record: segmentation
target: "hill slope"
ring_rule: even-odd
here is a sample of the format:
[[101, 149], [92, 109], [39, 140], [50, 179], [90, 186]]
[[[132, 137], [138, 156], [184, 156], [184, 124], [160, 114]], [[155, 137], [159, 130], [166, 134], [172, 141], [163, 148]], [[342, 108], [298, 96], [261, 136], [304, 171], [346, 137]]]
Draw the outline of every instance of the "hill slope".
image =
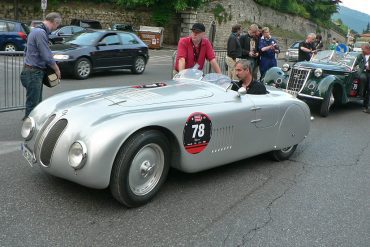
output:
[[343, 23], [352, 29], [359, 33], [362, 33], [365, 28], [370, 21], [370, 15], [351, 9], [341, 5], [338, 13], [333, 14], [332, 17], [333, 20], [341, 19]]

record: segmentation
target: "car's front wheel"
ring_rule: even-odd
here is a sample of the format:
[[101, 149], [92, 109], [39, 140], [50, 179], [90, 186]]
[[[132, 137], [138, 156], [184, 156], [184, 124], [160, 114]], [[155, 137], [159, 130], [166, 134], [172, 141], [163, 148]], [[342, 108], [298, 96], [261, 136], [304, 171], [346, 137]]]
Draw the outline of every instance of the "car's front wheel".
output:
[[329, 114], [331, 106], [335, 103], [335, 98], [334, 96], [332, 87], [330, 87], [328, 91], [327, 96], [326, 96], [321, 104], [320, 111], [320, 115], [323, 117], [327, 117]]
[[76, 78], [81, 80], [86, 79], [90, 76], [92, 68], [91, 62], [86, 58], [82, 58], [78, 59], [75, 65], [74, 72], [74, 74]]
[[293, 154], [296, 149], [298, 144], [285, 148], [278, 150], [276, 150], [271, 152], [273, 158], [277, 161], [281, 161], [286, 160]]
[[144, 72], [146, 64], [145, 59], [143, 56], [139, 56], [135, 58], [133, 66], [131, 70], [133, 74], [142, 74]]
[[17, 50], [17, 47], [12, 43], [7, 43], [6, 45], [5, 43], [4, 50], [5, 51], [7, 51], [12, 52]]
[[121, 148], [116, 158], [111, 172], [110, 189], [113, 196], [117, 200], [128, 207], [136, 207], [144, 204], [150, 201], [160, 189], [166, 178], [169, 170], [170, 154], [170, 146], [167, 138], [160, 132], [156, 130], [149, 130], [139, 132], [132, 136]]

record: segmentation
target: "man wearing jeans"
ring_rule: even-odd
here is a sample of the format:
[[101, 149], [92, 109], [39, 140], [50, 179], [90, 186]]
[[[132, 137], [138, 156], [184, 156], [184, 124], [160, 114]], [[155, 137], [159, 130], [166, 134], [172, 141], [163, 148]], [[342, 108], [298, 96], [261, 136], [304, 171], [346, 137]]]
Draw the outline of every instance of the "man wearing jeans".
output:
[[53, 56], [48, 44], [48, 34], [57, 29], [57, 28], [61, 23], [61, 17], [59, 13], [52, 12], [48, 14], [42, 24], [32, 30], [28, 37], [25, 53], [24, 66], [20, 77], [22, 85], [26, 88], [26, 110], [24, 119], [28, 116], [33, 109], [42, 101], [42, 97], [43, 79], [47, 66], [51, 67], [55, 72], [59, 79], [62, 77], [58, 66], [53, 58]]

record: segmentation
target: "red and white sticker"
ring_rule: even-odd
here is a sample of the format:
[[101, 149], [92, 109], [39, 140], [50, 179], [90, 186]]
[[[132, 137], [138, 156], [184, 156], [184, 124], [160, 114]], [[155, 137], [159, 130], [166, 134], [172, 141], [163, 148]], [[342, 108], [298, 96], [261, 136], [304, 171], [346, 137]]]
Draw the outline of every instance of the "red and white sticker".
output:
[[211, 138], [212, 132], [212, 123], [210, 119], [206, 114], [199, 112], [195, 112], [190, 115], [186, 121], [183, 133], [183, 144], [187, 152], [191, 154], [196, 154], [202, 152], [207, 146]]

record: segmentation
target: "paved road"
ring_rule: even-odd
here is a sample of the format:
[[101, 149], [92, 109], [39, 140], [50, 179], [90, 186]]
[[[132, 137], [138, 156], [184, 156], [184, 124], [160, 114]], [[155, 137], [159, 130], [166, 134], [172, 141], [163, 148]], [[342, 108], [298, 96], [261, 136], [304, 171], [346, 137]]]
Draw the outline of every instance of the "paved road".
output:
[[[335, 111], [327, 118], [318, 117], [318, 109], [312, 107], [312, 113], [315, 118], [309, 135], [298, 147], [296, 152], [290, 160], [283, 162], [272, 162], [266, 154], [196, 174], [186, 174], [171, 169], [168, 180], [156, 198], [151, 203], [136, 209], [127, 209], [116, 202], [106, 190], [93, 190], [42, 173], [38, 168], [28, 166], [16, 148], [21, 140], [19, 134], [22, 112], [0, 113], [0, 223], [0, 246], [203, 246], [370, 246], [370, 196], [369, 189], [370, 167], [370, 140], [369, 115], [362, 113], [360, 104], [352, 103]], [[158, 56], [151, 54], [154, 62], [150, 64], [143, 75], [136, 76], [121, 72], [101, 73], [85, 81], [65, 80], [60, 91], [87, 87], [111, 86], [167, 79], [170, 63], [165, 51], [155, 51]], [[46, 90], [46, 97], [56, 91]]]

